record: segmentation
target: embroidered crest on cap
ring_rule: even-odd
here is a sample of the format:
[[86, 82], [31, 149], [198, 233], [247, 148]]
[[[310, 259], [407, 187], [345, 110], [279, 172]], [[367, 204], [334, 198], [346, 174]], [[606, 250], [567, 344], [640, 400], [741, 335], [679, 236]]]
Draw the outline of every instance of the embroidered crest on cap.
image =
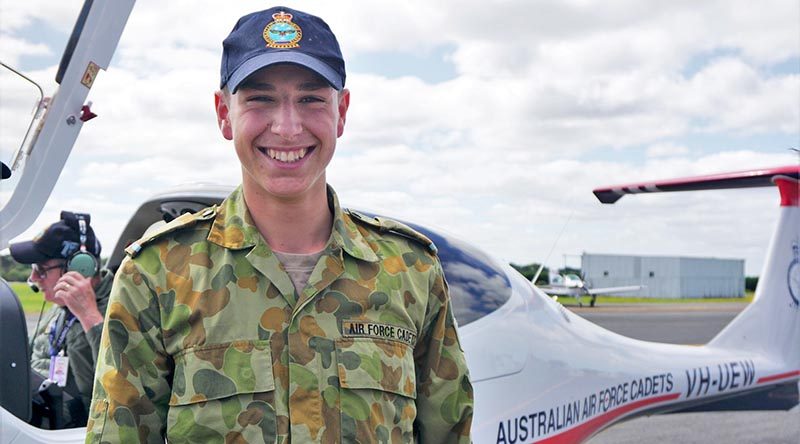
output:
[[272, 14], [273, 20], [265, 28], [263, 32], [263, 37], [266, 42], [266, 46], [272, 48], [283, 49], [299, 47], [298, 43], [302, 36], [302, 30], [298, 25], [292, 22], [293, 15], [283, 11]]

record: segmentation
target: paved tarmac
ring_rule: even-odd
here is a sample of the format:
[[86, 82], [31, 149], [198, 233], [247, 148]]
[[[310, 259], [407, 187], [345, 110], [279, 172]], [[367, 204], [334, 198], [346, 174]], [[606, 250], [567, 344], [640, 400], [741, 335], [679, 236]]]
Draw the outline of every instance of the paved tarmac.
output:
[[680, 344], [703, 344], [708, 342], [732, 320], [747, 304], [743, 303], [714, 303], [696, 304], [652, 304], [620, 305], [589, 308], [570, 307], [572, 311], [593, 322], [615, 332], [638, 339], [650, 341]]
[[[800, 444], [800, 406], [789, 411], [765, 412], [718, 412], [669, 414], [643, 417], [615, 425], [592, 438], [587, 444], [640, 444], [647, 443], [672, 444], [715, 443], [738, 444]], [[615, 332], [639, 339], [680, 344], [702, 344], [708, 342], [744, 308], [746, 304], [709, 304], [680, 305], [662, 304], [623, 306], [600, 306], [593, 308], [583, 308], [571, 307], [570, 309], [585, 318]]]

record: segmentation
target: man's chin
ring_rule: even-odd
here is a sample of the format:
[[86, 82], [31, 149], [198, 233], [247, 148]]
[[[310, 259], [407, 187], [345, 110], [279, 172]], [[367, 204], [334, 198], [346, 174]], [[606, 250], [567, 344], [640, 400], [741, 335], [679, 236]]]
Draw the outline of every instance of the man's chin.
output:
[[66, 304], [65, 303], [61, 298], [51, 297], [45, 295], [45, 301], [62, 307]]

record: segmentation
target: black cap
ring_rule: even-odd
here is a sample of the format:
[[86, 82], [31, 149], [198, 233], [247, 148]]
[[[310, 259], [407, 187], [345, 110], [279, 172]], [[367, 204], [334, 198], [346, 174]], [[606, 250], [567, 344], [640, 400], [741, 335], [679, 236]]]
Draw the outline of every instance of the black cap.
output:
[[0, 161], [0, 179], [6, 179], [11, 177], [11, 171], [9, 167], [4, 163]]
[[242, 81], [260, 69], [277, 63], [290, 63], [300, 65], [317, 73], [337, 90], [343, 89], [346, 77], [344, 61], [336, 38], [328, 25], [318, 17], [286, 7], [274, 7], [266, 10], [249, 14], [240, 18], [229, 35], [223, 42], [220, 89], [226, 86], [231, 93], [235, 93]]
[[[30, 241], [10, 244], [9, 248], [11, 255], [16, 262], [24, 264], [42, 263], [50, 259], [67, 259], [80, 249], [81, 244], [78, 217], [75, 212], [61, 211], [61, 220], [50, 225]], [[101, 247], [100, 242], [96, 239], [93, 229], [89, 225], [90, 217], [87, 213], [82, 215], [86, 221], [86, 251], [96, 257], [100, 257]]]

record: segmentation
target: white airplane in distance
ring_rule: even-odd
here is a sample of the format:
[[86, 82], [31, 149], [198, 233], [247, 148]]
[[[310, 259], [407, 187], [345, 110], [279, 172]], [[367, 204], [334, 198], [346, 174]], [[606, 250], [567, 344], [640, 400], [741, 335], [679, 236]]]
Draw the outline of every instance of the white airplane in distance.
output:
[[574, 297], [582, 308], [582, 297], [587, 295], [591, 297], [589, 306], [594, 307], [596, 303], [596, 299], [598, 295], [613, 295], [621, 293], [637, 291], [645, 287], [641, 285], [594, 288], [587, 285], [585, 281], [579, 276], [573, 273], [565, 273], [563, 274], [549, 273], [549, 285], [537, 287], [551, 296], [563, 296]]
[[[678, 411], [787, 410], [797, 406], [800, 377], [800, 164], [745, 172], [597, 189], [595, 193], [602, 202], [612, 203], [626, 193], [768, 186], [777, 186], [781, 197], [780, 214], [753, 302], [705, 346], [688, 346], [640, 341], [608, 331], [565, 309], [508, 265], [461, 240], [424, 226], [410, 224], [434, 240], [450, 287], [453, 306], [474, 389], [475, 403], [472, 433], [474, 443], [581, 443], [616, 423], [639, 416]], [[109, 61], [134, 0], [119, 0], [112, 2], [87, 2], [63, 71], [58, 94], [42, 105], [48, 109], [36, 115], [35, 130], [21, 150], [24, 168], [14, 168], [11, 173], [20, 175], [18, 185], [0, 211], [0, 250], [36, 220], [65, 162], [87, 114], [84, 101], [94, 77]], [[24, 314], [14, 291], [0, 278], [0, 444], [83, 443], [86, 428], [44, 429], [31, 425], [31, 399], [28, 339]], [[193, 186], [157, 195], [143, 203], [129, 221], [109, 259], [109, 267], [119, 266], [125, 245], [156, 224], [162, 224], [187, 211], [195, 211], [222, 200], [233, 187]], [[375, 396], [401, 397], [414, 394], [387, 393], [374, 386]], [[257, 424], [237, 423], [243, 435], [250, 433]], [[224, 397], [237, 397], [239, 392], [219, 393]], [[53, 404], [50, 410], [57, 414], [59, 404]]]

